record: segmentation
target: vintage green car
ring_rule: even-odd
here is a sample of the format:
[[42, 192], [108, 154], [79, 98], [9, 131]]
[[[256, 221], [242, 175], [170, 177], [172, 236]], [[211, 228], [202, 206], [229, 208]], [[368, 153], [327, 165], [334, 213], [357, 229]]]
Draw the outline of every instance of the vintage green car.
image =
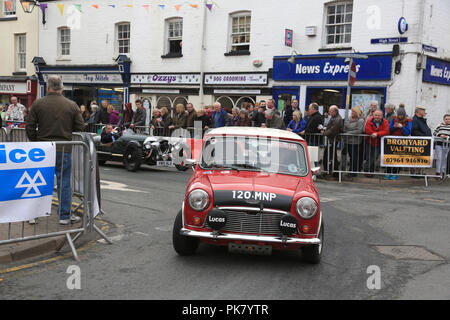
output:
[[186, 171], [190, 166], [185, 166], [183, 162], [178, 163], [174, 163], [173, 158], [173, 152], [177, 152], [182, 158], [183, 150], [183, 143], [179, 141], [173, 141], [168, 137], [158, 137], [141, 134], [122, 134], [114, 142], [106, 144], [101, 142], [101, 135], [95, 135], [94, 140], [97, 150], [98, 163], [102, 165], [109, 161], [123, 162], [127, 170], [135, 172], [139, 169], [141, 165], [145, 165], [167, 167], [175, 166], [180, 171]]

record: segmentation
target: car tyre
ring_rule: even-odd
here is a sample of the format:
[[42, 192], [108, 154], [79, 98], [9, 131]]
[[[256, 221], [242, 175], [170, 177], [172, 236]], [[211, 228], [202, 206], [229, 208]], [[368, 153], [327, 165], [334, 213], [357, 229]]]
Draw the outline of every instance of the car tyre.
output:
[[141, 164], [142, 158], [142, 151], [139, 147], [134, 144], [130, 144], [127, 148], [123, 156], [124, 158], [124, 162], [125, 168], [129, 171], [130, 171], [134, 172], [138, 170]]
[[179, 171], [185, 171], [189, 169], [189, 167], [187, 166], [179, 165], [175, 165], [176, 169]]
[[173, 246], [175, 250], [179, 255], [184, 256], [189, 256], [195, 254], [199, 245], [199, 240], [196, 238], [181, 235], [180, 232], [183, 226], [182, 219], [182, 211], [180, 210], [177, 215], [174, 223], [173, 230]]
[[305, 262], [312, 264], [316, 264], [320, 263], [322, 255], [323, 250], [324, 234], [324, 225], [323, 222], [320, 228], [319, 236], [318, 236], [321, 241], [321, 244], [313, 245], [306, 246], [301, 249], [302, 256], [302, 260]]

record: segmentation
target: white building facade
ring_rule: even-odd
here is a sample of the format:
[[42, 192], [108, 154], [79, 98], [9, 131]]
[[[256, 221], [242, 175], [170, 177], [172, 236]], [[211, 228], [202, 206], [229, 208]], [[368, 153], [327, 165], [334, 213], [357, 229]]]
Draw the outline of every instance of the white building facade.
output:
[[39, 23], [39, 58], [35, 62], [42, 89], [49, 74], [62, 74], [67, 90], [65, 94], [75, 99], [79, 104], [106, 98], [118, 106], [126, 102], [142, 98], [147, 107], [173, 107], [178, 103], [192, 102], [196, 108], [219, 101], [228, 108], [240, 106], [241, 102], [275, 99], [280, 110], [296, 97], [302, 107], [316, 101], [326, 110], [332, 103], [345, 108], [348, 65], [336, 55], [355, 52], [367, 55], [367, 59], [355, 60], [358, 70], [355, 84], [351, 91], [350, 105], [360, 104], [366, 108], [370, 100], [378, 100], [383, 107], [385, 103], [404, 103], [408, 114], [412, 115], [416, 105], [428, 106], [429, 125], [436, 126], [450, 107], [450, 2], [446, 0], [348, 0], [336, 1], [272, 0], [160, 1], [106, 1], [83, 1], [48, 1], [45, 24]]

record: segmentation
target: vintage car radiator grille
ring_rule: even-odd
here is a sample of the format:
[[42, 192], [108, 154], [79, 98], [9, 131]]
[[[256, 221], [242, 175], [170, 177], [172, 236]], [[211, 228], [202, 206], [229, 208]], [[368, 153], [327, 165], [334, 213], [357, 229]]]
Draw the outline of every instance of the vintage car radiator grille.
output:
[[278, 213], [260, 212], [248, 212], [244, 211], [224, 210], [227, 214], [227, 222], [225, 226], [221, 231], [227, 232], [237, 232], [255, 234], [273, 235], [277, 235], [280, 233], [279, 226], [282, 214]]

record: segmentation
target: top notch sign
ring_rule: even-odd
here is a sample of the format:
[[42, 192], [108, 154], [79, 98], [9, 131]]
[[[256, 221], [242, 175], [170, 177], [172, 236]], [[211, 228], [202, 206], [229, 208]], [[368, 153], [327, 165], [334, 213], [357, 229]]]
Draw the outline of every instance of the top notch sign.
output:
[[[280, 81], [286, 80], [308, 81], [347, 81], [350, 66], [345, 63], [345, 59], [326, 55], [328, 56], [297, 56], [294, 64], [289, 63], [286, 57], [275, 57], [273, 68], [273, 79]], [[366, 59], [353, 59], [356, 65], [357, 79], [369, 81], [372, 80], [391, 80], [392, 57], [390, 53], [381, 55], [373, 55]]]

